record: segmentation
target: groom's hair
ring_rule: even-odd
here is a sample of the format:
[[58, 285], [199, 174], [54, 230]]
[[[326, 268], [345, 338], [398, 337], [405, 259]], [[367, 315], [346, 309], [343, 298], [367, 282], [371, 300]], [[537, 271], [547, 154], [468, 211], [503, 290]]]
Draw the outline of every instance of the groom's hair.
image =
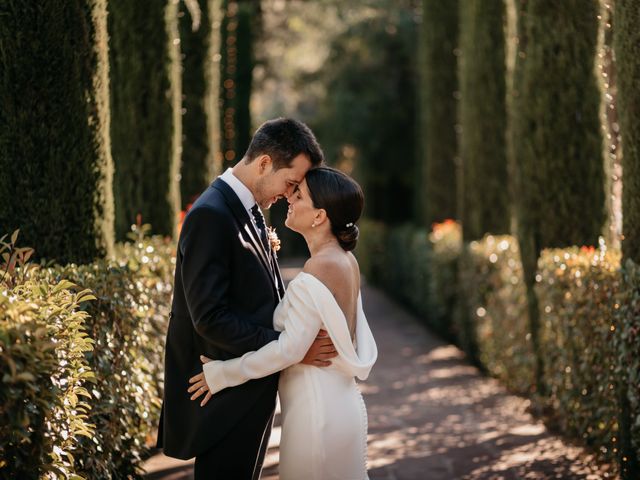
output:
[[247, 164], [260, 155], [269, 155], [273, 161], [274, 169], [289, 167], [293, 159], [300, 154], [304, 154], [308, 156], [313, 167], [321, 165], [324, 160], [324, 154], [314, 135], [307, 125], [294, 119], [286, 118], [277, 118], [263, 123], [255, 133], [244, 157]]

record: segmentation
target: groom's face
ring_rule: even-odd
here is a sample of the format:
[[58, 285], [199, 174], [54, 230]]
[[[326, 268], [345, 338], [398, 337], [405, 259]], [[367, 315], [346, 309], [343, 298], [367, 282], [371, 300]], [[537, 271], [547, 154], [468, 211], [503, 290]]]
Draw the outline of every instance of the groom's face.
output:
[[288, 198], [303, 180], [307, 172], [311, 167], [311, 162], [308, 156], [304, 154], [300, 154], [292, 160], [289, 166], [275, 170], [271, 161], [256, 183], [256, 189], [255, 194], [256, 200], [262, 209], [269, 209], [273, 203], [282, 198]]

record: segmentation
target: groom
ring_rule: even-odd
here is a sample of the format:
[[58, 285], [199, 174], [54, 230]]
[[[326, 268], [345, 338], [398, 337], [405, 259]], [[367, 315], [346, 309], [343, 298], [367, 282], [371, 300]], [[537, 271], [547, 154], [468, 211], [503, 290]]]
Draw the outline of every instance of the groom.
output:
[[[233, 358], [256, 350], [279, 337], [272, 324], [274, 309], [284, 294], [284, 288], [274, 253], [269, 243], [261, 209], [267, 209], [280, 198], [288, 198], [303, 180], [307, 171], [323, 162], [323, 154], [313, 134], [307, 126], [295, 120], [282, 118], [266, 122], [257, 130], [243, 159], [212, 183], [195, 202], [184, 221], [178, 244], [174, 292], [166, 342], [164, 398], [157, 442], [167, 456], [187, 459], [195, 456], [195, 479], [257, 479], [260, 474], [272, 423], [278, 380], [277, 374], [217, 393], [203, 408], [198, 402], [190, 401], [188, 379], [203, 370], [200, 355], [222, 360]], [[309, 350], [304, 363], [322, 364], [335, 355], [328, 339], [317, 339]]]

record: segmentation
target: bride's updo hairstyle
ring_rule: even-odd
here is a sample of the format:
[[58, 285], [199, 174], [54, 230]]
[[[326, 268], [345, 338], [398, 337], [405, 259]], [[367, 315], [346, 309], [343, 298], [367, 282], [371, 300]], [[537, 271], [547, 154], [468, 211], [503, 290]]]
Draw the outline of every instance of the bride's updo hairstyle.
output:
[[342, 248], [346, 251], [354, 250], [360, 233], [356, 224], [362, 213], [364, 205], [364, 196], [360, 185], [349, 176], [338, 170], [330, 167], [323, 166], [310, 169], [305, 177], [312, 201], [315, 208], [325, 210], [331, 225], [331, 230]]

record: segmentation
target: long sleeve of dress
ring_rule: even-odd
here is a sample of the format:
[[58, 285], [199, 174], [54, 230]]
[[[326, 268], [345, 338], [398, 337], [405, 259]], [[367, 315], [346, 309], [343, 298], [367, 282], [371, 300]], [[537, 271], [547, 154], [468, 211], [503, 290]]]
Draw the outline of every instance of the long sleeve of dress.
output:
[[282, 370], [301, 361], [316, 337], [323, 323], [321, 310], [317, 306], [313, 297], [313, 293], [304, 282], [294, 280], [290, 284], [282, 304], [276, 310], [275, 315], [284, 314], [284, 328], [278, 339], [273, 341], [256, 351], [248, 352], [241, 357], [225, 361], [212, 361], [202, 366], [206, 380], [212, 395], [226, 388], [239, 385], [252, 379], [261, 378]]

